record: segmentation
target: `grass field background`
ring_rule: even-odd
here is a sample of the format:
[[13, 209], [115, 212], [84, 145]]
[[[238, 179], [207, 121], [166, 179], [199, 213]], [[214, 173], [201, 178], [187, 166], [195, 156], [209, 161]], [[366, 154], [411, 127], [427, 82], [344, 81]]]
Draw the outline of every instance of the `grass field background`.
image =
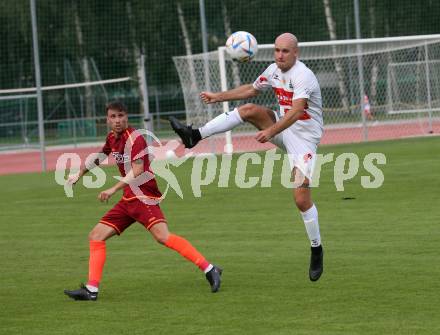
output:
[[[87, 277], [88, 251], [87, 233], [120, 196], [116, 196], [106, 205], [95, 200], [99, 190], [76, 186], [74, 198], [66, 198], [63, 189], [54, 182], [54, 173], [1, 176], [0, 291], [0, 334], [440, 334], [439, 274], [440, 213], [440, 137], [322, 147], [320, 153], [356, 152], [361, 159], [369, 152], [383, 152], [387, 158], [387, 164], [381, 167], [386, 180], [380, 189], [361, 188], [360, 175], [370, 175], [361, 169], [356, 177], [345, 184], [345, 192], [337, 192], [333, 180], [333, 164], [324, 165], [319, 188], [313, 190], [320, 217], [321, 232], [325, 249], [325, 272], [316, 284], [308, 280], [309, 245], [304, 226], [292, 200], [291, 191], [280, 185], [281, 164], [276, 164], [272, 188], [238, 189], [231, 175], [230, 188], [219, 188], [214, 184], [203, 187], [201, 199], [192, 196], [190, 187], [191, 161], [175, 169], [184, 193], [183, 201], [171, 191], [162, 205], [172, 231], [187, 238], [211, 261], [224, 268], [222, 289], [218, 294], [211, 294], [208, 283], [198, 269], [174, 252], [157, 244], [140, 224], [135, 224], [120, 237], [113, 238], [107, 242], [107, 261], [98, 302], [74, 302], [63, 295], [63, 288], [74, 288]], [[248, 165], [248, 176], [261, 176], [261, 166]], [[117, 175], [116, 168], [108, 168], [107, 176]], [[108, 177], [108, 185], [115, 182]]]

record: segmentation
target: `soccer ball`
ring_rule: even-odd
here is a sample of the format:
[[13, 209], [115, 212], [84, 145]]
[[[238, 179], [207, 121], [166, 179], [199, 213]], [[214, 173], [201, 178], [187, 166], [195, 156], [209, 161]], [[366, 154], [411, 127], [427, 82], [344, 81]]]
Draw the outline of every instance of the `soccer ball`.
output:
[[258, 45], [257, 41], [253, 35], [247, 32], [243, 31], [239, 31], [234, 33], [227, 39], [226, 46], [226, 50], [233, 60], [240, 62], [249, 62], [256, 54], [258, 50]]

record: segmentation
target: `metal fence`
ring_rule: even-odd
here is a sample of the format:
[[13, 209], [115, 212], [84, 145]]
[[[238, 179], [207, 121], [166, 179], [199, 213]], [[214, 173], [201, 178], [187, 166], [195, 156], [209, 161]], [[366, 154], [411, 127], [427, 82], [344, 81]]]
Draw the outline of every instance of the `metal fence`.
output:
[[[261, 44], [272, 43], [275, 36], [286, 31], [294, 32], [301, 42], [354, 38], [356, 30], [362, 37], [399, 36], [414, 34], [431, 34], [439, 31], [440, 2], [423, 3], [406, 0], [392, 0], [380, 2], [375, 0], [305, 1], [278, 0], [274, 3], [263, 0], [240, 2], [229, 0], [190, 0], [186, 1], [164, 0], [159, 2], [151, 0], [132, 0], [120, 1], [90, 0], [66, 1], [17, 0], [0, 2], [0, 150], [39, 146], [43, 154], [46, 145], [66, 144], [100, 140], [105, 128], [103, 106], [110, 99], [121, 98], [128, 106], [132, 121], [140, 126], [148, 110], [152, 115], [152, 125], [159, 135], [169, 136], [166, 120], [167, 113], [185, 110], [185, 99], [179, 80], [179, 74], [172, 62], [172, 56], [190, 55], [222, 46], [232, 31], [243, 30], [251, 32]], [[406, 70], [396, 67], [389, 74], [395, 77]], [[321, 79], [330, 78], [332, 74], [323, 74]], [[53, 85], [60, 87], [52, 90], [44, 89]], [[355, 16], [355, 6], [360, 14]], [[400, 94], [402, 104], [405, 94]], [[129, 78], [125, 81], [109, 81], [122, 79]]]

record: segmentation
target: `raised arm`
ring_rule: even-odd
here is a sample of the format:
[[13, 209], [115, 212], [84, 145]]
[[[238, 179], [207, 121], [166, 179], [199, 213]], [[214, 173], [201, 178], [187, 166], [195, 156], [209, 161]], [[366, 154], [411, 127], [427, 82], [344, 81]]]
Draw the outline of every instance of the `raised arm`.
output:
[[268, 141], [273, 137], [284, 130], [289, 127], [297, 121], [303, 116], [305, 111], [307, 107], [307, 103], [308, 99], [302, 98], [293, 100], [292, 104], [292, 108], [277, 122], [268, 128], [264, 130], [258, 132], [255, 138], [258, 142], [264, 143]]
[[100, 152], [89, 158], [85, 163], [84, 167], [81, 168], [80, 171], [74, 174], [69, 175], [67, 180], [67, 184], [71, 185], [75, 185], [79, 180], [82, 176], [83, 176], [89, 171], [96, 166], [100, 165], [107, 157], [107, 156], [104, 152]]
[[218, 102], [237, 100], [242, 100], [257, 96], [260, 92], [254, 88], [252, 84], [246, 84], [230, 90], [223, 92], [200, 92], [200, 96], [203, 101], [208, 104]]

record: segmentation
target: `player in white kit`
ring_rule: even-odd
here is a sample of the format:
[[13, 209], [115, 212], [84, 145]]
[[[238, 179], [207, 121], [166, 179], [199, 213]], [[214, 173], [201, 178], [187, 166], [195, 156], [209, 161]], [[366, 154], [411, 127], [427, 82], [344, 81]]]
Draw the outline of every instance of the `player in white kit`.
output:
[[275, 111], [263, 106], [247, 103], [227, 113], [221, 114], [198, 129], [194, 129], [181, 123], [176, 118], [170, 118], [171, 126], [180, 137], [187, 148], [194, 147], [200, 140], [212, 135], [228, 131], [245, 122], [249, 122], [260, 130], [255, 136], [256, 140], [262, 143], [270, 141], [287, 152], [294, 176], [294, 195], [296, 205], [301, 213], [311, 245], [311, 255], [309, 271], [310, 280], [315, 281], [319, 279], [323, 271], [323, 250], [321, 242], [318, 219], [318, 211], [311, 197], [310, 185], [317, 148], [323, 133], [322, 102], [319, 84], [313, 72], [303, 63], [297, 59], [299, 54], [298, 43], [296, 37], [288, 32], [276, 37], [274, 55], [275, 63], [271, 64], [256, 80], [253, 84], [246, 84], [225, 92], [200, 92], [201, 99], [206, 103], [212, 103], [226, 101], [247, 99], [256, 96], [263, 90], [272, 88], [279, 102], [279, 110]]

